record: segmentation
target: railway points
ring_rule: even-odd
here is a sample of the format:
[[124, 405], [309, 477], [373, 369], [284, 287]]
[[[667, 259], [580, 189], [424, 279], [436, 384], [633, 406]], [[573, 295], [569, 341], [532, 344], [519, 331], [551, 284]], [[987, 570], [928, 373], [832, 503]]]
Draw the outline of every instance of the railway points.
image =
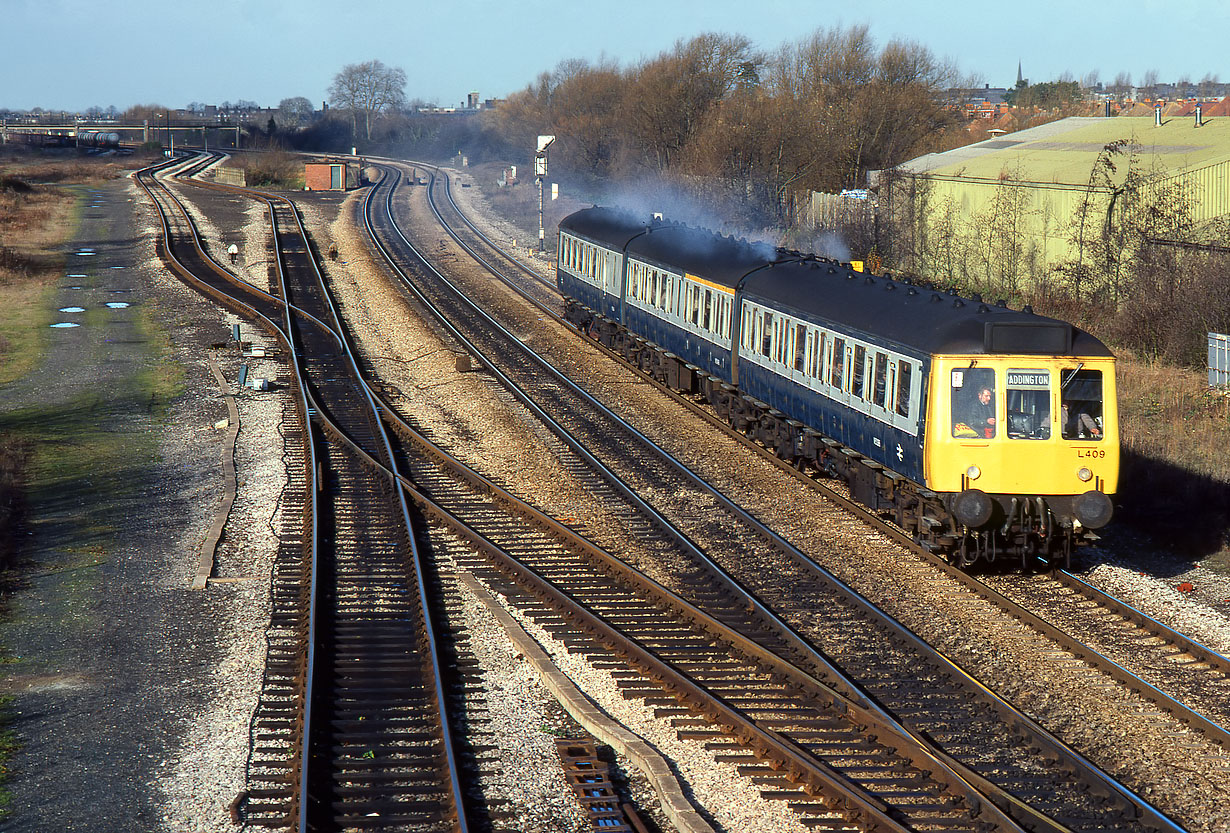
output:
[[[733, 521], [725, 518], [721, 497], [686, 495], [656, 467], [630, 455], [614, 464], [629, 489], [642, 493], [647, 504], [658, 508], [628, 521], [631, 530], [618, 528], [630, 499], [615, 482], [598, 476], [567, 438], [547, 436], [530, 406], [516, 398], [546, 398], [546, 410], [556, 414], [564, 406], [563, 379], [535, 383], [532, 396], [507, 392], [494, 381], [510, 362], [473, 343], [462, 345], [457, 334], [441, 335], [443, 325], [424, 319], [424, 300], [386, 289], [375, 291], [372, 273], [357, 278], [356, 271], [373, 273], [379, 270], [357, 265], [363, 259], [351, 254], [356, 238], [344, 239], [347, 216], [335, 213], [336, 206], [316, 208], [307, 199], [297, 213], [326, 221], [308, 224], [313, 241], [293, 243], [287, 247], [288, 254], [323, 263], [331, 290], [339, 296], [335, 302], [326, 301], [323, 292], [279, 289], [269, 281], [271, 264], [262, 264], [257, 252], [265, 237], [256, 234], [233, 265], [225, 254], [228, 240], [204, 240], [200, 248], [213, 252], [218, 266], [245, 274], [246, 285], [232, 281], [227, 293], [242, 296], [250, 306], [269, 305], [266, 317], [284, 334], [290, 330], [284, 298], [301, 310], [311, 303], [321, 305], [299, 332], [318, 335], [335, 349], [344, 336], [357, 347], [357, 365], [368, 376], [382, 412], [401, 411], [401, 424], [389, 417], [389, 425], [396, 425], [395, 458], [410, 454], [412, 434], [424, 435], [452, 450], [494, 481], [489, 488], [501, 487], [521, 497], [531, 497], [547, 514], [532, 523], [561, 537], [578, 534], [620, 554], [681, 595], [694, 595], [716, 620], [725, 619], [746, 634], [758, 634], [738, 656], [737, 662], [748, 662], [747, 650], [760, 650], [792, 656], [796, 662], [813, 650], [806, 673], [818, 675], [824, 662], [832, 661], [854, 679], [827, 679], [822, 685], [857, 703], [886, 711], [898, 754], [913, 734], [924, 740], [921, 754], [937, 756], [977, 790], [949, 806], [985, 802], [981, 812], [969, 817], [985, 825], [998, 812], [998, 829], [1048, 829], [1047, 814], [1073, 829], [1094, 829], [1107, 823], [1118, 829], [1172, 829], [1163, 815], [1150, 815], [1149, 803], [1156, 802], [1168, 814], [1177, 810], [1166, 775], [1148, 772], [1169, 759], [1150, 744], [1174, 729], [1176, 719], [1164, 709], [1134, 706], [1138, 694], [1096, 674], [1090, 687], [1091, 668], [1085, 659], [1074, 659], [1071, 650], [1049, 648], [1034, 631], [1008, 624], [1011, 620], [932, 565], [884, 540], [852, 546], [850, 541], [867, 536], [857, 531], [862, 523], [833, 509], [835, 498], [808, 497], [814, 486], [777, 467], [756, 443], [739, 445], [739, 439], [698, 420], [698, 412], [687, 412], [643, 373], [606, 365], [604, 358], [572, 356], [583, 342], [551, 319], [551, 312], [493, 290], [490, 275], [482, 278], [462, 263], [468, 258], [460, 248], [447, 256], [449, 280], [460, 280], [495, 320], [508, 322], [513, 338], [547, 357], [568, 376], [578, 377], [594, 401], [602, 401], [610, 412], [640, 426], [648, 438], [671, 455], [690, 461], [700, 479], [712, 481], [719, 492], [735, 493], [782, 538], [733, 546]], [[1114, 822], [1118, 799], [1091, 812], [1070, 802], [1067, 809], [1019, 786], [1009, 788], [1017, 797], [997, 794], [990, 783], [979, 783], [977, 756], [953, 751], [962, 744], [942, 730], [921, 728], [934, 717], [910, 710], [900, 682], [920, 672], [915, 660], [896, 661], [896, 668], [857, 670], [861, 655], [886, 654], [882, 649], [866, 650], [878, 639], [865, 630], [863, 613], [840, 613], [827, 625], [816, 616], [815, 599], [834, 599], [834, 589], [821, 583], [789, 549], [804, 550], [893, 616], [906, 621], [945, 653], [970, 667], [980, 679], [990, 680], [1037, 717], [1052, 730], [1079, 751], [1063, 763], [1067, 773], [1087, 759], [1113, 776], [1090, 793], [1105, 793], [1105, 785], [1135, 811]], [[676, 620], [679, 613], [633, 616], [617, 604], [606, 616], [607, 624], [592, 623], [590, 636], [578, 636], [578, 625], [567, 625], [560, 608], [532, 595], [475, 554], [483, 538], [494, 541], [507, 534], [511, 517], [499, 521], [512, 499], [505, 496], [479, 515], [496, 519], [491, 533], [462, 542], [482, 527], [476, 521], [459, 522], [446, 530], [437, 519], [424, 532], [428, 552], [437, 552], [451, 570], [463, 565], [486, 581], [544, 642], [570, 646], [575, 655], [556, 652], [556, 661], [566, 666], [579, 660], [591, 673], [606, 668], [620, 701], [641, 703], [647, 719], [662, 724], [677, 744], [692, 745], [689, 753], [709, 760], [709, 769], [727, 767], [769, 806], [780, 808], [796, 820], [821, 807], [836, 807], [849, 822], [865, 821], [879, 812], [887, 812], [883, 824], [919, 823], [915, 813], [936, 813], [945, 801], [924, 810], [920, 799], [895, 798], [886, 803], [871, 790], [835, 801], [824, 787], [787, 765], [790, 777], [785, 780], [748, 759], [748, 747], [713, 724], [704, 706], [697, 706], [660, 678], [647, 657], [632, 665], [593, 637], [605, 627], [637, 629], [636, 622], [648, 619]], [[700, 552], [707, 552], [755, 594], [752, 602], [707, 595], [686, 578], [687, 548], [665, 542], [674, 535], [672, 528], [682, 532]], [[492, 700], [484, 682], [487, 673], [465, 634], [445, 650], [467, 672], [457, 681], [455, 691], [468, 691], [476, 706], [455, 722], [458, 726], [481, 723], [492, 710], [481, 703]], [[1039, 681], [1046, 680], [1059, 700], [1077, 690], [1077, 679], [1106, 699], [1108, 707], [1147, 715], [1147, 722], [1122, 722], [1124, 739], [1094, 738], [1107, 717], [1090, 702], [1049, 703], [1040, 715]], [[268, 808], [267, 820], [275, 820], [294, 800], [284, 798], [278, 777], [252, 789], [234, 807], [239, 817], [257, 821], [260, 806]], [[335, 421], [328, 433], [340, 446], [320, 458], [329, 461], [345, 447], [359, 448], [370, 476], [387, 478], [387, 462], [372, 468], [379, 449], [356, 428]], [[559, 301], [540, 280], [510, 265], [507, 259], [489, 251], [490, 243], [475, 241], [470, 244], [513, 283], [521, 283], [548, 308], [560, 309]], [[187, 232], [187, 216], [207, 226], [211, 215], [229, 200], [234, 217], [234, 198], [188, 185], [171, 185], [184, 201], [195, 204], [173, 236]], [[421, 463], [414, 463], [415, 476], [403, 475], [402, 490], [408, 499], [430, 515], [426, 495], [434, 489], [442, 494], [453, 490], [436, 484]], [[318, 377], [302, 409], [307, 422], [324, 426], [335, 414], [318, 396], [341, 372], [331, 370]], [[475, 815], [493, 829], [516, 829], [517, 800], [511, 806], [492, 803]], [[412, 237], [435, 241], [424, 206], [412, 207], [408, 201], [401, 208]], [[274, 698], [261, 710], [261, 730], [281, 738], [279, 726], [291, 700]], [[1195, 733], [1190, 754], [1207, 757], [1211, 774], [1220, 754], [1209, 733]], [[740, 472], [715, 464], [697, 451], [719, 448], [741, 460], [746, 471]], [[488, 770], [484, 778], [494, 778], [493, 752], [460, 758], [459, 769]], [[507, 558], [528, 559], [526, 531], [497, 546]], [[770, 638], [774, 618], [795, 631], [798, 638], [816, 647], [780, 645], [781, 633]], [[348, 262], [330, 264], [318, 254], [325, 244], [342, 238]], [[1003, 668], [986, 646], [1001, 643], [1010, 656], [1030, 657], [1014, 669]], [[275, 574], [288, 588], [301, 585], [295, 554]], [[644, 643], [676, 665], [680, 662], [665, 646], [678, 636], [656, 645], [653, 638], [642, 636]], [[572, 439], [573, 444], [613, 460], [620, 456], [587, 440]], [[307, 537], [305, 528], [281, 530], [292, 551]], [[389, 320], [417, 336], [419, 346], [406, 349], [402, 333], [389, 332]], [[1139, 762], [1120, 760], [1117, 751], [1134, 746], [1148, 751]], [[562, 571], [553, 583], [565, 587], [578, 580], [575, 566]], [[484, 749], [504, 744], [497, 731], [474, 740]], [[1088, 730], [1073, 729], [1069, 712], [1092, 719]], [[790, 504], [807, 506], [812, 515], [805, 519], [790, 516]], [[653, 796], [642, 791], [635, 800], [652, 815]], [[299, 639], [288, 631], [290, 638], [277, 649], [291, 656]], [[291, 491], [306, 495], [317, 491], [305, 481], [294, 483]], [[291, 467], [310, 472], [319, 468], [303, 460], [289, 459]], [[411, 266], [418, 281], [435, 281], [421, 265]], [[428, 583], [430, 594], [453, 581], [443, 576]], [[741, 707], [756, 711], [740, 699], [742, 684], [727, 695]], [[576, 586], [567, 595], [575, 601], [593, 588]], [[1181, 682], [1190, 662], [1172, 663]], [[456, 243], [429, 243], [427, 252], [442, 251]], [[274, 351], [278, 360], [290, 358], [285, 342]], [[333, 313], [324, 311], [335, 303], [339, 322], [324, 324]], [[218, 272], [200, 260], [190, 271]], [[701, 684], [720, 691], [720, 675]], [[1080, 627], [1079, 613], [1073, 613], [1067, 631]], [[442, 618], [452, 630], [459, 622], [452, 613]], [[283, 391], [294, 389], [285, 375], [277, 383]], [[686, 421], [689, 427], [667, 432], [665, 426]], [[749, 669], [734, 674], [742, 681], [757, 675]], [[418, 191], [443, 191], [443, 180]], [[697, 623], [706, 617], [694, 612], [681, 617]], [[465, 369], [454, 359], [459, 352], [469, 360]], [[294, 515], [306, 504], [300, 499], [291, 503]], [[1141, 802], [1131, 793], [1147, 791], [1150, 799]], [[395, 255], [394, 260], [408, 265], [413, 256]], [[1025, 795], [1033, 810], [1014, 804]], [[438, 602], [446, 608], [459, 608], [456, 600]], [[217, 298], [224, 294], [216, 283], [209, 291]], [[978, 608], [983, 619], [962, 617]], [[884, 676], [878, 687], [866, 678]], [[600, 577], [596, 574], [580, 584], [591, 585]], [[1194, 664], [1217, 666], [1206, 657]], [[754, 614], [758, 604], [772, 615]], [[719, 637], [736, 645], [742, 637]], [[1058, 786], [1037, 791], [1060, 794]], [[754, 490], [747, 486], [754, 479], [762, 481]], [[428, 371], [419, 379], [410, 369]], [[292, 409], [287, 412], [288, 426], [293, 424]], [[466, 238], [473, 232], [457, 230], [459, 236]], [[780, 829], [791, 829], [784, 816]], [[777, 583], [765, 581], [766, 574], [778, 579]], [[376, 568], [383, 576], [393, 568]], [[336, 515], [354, 514], [353, 507]], [[459, 328], [482, 329], [464, 323]], [[1007, 765], [1002, 758], [992, 768]], [[770, 727], [772, 718], [761, 718]], [[268, 212], [271, 221], [278, 211]]]

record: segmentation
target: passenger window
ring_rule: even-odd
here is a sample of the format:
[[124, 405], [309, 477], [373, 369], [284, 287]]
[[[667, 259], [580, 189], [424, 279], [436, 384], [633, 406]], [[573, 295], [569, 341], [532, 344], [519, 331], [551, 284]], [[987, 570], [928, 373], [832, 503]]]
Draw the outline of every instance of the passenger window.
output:
[[816, 338], [816, 345], [813, 356], [813, 360], [812, 375], [817, 379], [823, 380], [826, 339], [826, 334], [823, 332], [818, 332]]
[[713, 293], [709, 290], [704, 290], [704, 302], [703, 325], [707, 330], [714, 330], [713, 311]]
[[953, 437], [967, 439], [987, 439], [995, 437], [997, 424], [994, 370], [977, 368], [951, 370], [951, 412]]
[[772, 314], [767, 312], [763, 314], [761, 353], [767, 358], [771, 356], [771, 347], [772, 335], [774, 323]]
[[912, 366], [910, 362], [899, 361], [898, 368], [897, 389], [895, 410], [898, 415], [909, 418], [909, 411], [911, 386]]
[[851, 370], [852, 383], [851, 384], [851, 393], [860, 399], [864, 397], [864, 379], [866, 356], [866, 348], [861, 345], [856, 345], [854, 349], [854, 358]]
[[1074, 368], [1066, 368], [1061, 371], [1061, 410], [1060, 417], [1062, 438], [1070, 440], [1100, 441], [1104, 438], [1103, 421], [1103, 395], [1102, 372], [1097, 370], [1083, 370], [1080, 365]]
[[1006, 426], [1007, 436], [1011, 439], [1026, 439], [1045, 440], [1051, 437], [1051, 371], [1042, 369], [1008, 369], [1006, 376], [1007, 421]]
[[801, 324], [796, 326], [795, 339], [794, 369], [801, 373], [804, 369], [804, 365], [806, 352], [807, 334], [807, 329], [805, 325]]
[[834, 338], [832, 344], [832, 360], [830, 382], [831, 386], [839, 390], [843, 388], [845, 356], [845, 344], [844, 339], [838, 338]]
[[874, 378], [874, 391], [873, 398], [874, 404], [882, 408], [886, 405], [888, 357], [883, 353], [876, 353], [875, 359]]

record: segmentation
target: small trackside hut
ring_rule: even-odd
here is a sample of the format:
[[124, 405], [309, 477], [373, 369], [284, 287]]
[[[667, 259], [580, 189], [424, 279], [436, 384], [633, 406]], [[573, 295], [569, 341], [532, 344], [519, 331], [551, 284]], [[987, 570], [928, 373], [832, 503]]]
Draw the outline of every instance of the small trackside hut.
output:
[[351, 160], [333, 159], [306, 162], [304, 168], [305, 191], [345, 191], [359, 186], [359, 164]]

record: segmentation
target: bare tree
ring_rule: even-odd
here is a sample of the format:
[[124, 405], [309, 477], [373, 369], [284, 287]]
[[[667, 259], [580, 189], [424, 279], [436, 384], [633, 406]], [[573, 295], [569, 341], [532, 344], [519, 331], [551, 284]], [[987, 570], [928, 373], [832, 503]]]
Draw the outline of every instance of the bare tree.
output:
[[637, 69], [625, 99], [622, 117], [645, 162], [660, 171], [668, 169], [698, 128], [707, 111], [743, 84], [761, 60], [751, 49], [751, 43], [745, 36], [708, 33], [676, 44], [672, 52], [663, 54]]
[[405, 99], [406, 74], [401, 68], [387, 67], [378, 59], [362, 63], [346, 65], [334, 78], [328, 92], [333, 106], [350, 110], [352, 122], [352, 136], [357, 130], [357, 119], [360, 115], [364, 118], [365, 138], [371, 140], [372, 121], [386, 111], [403, 106]]
[[604, 176], [609, 174], [611, 166], [619, 156], [623, 138], [618, 121], [618, 115], [624, 98], [625, 82], [614, 60], [604, 60], [594, 67], [584, 62], [558, 67], [549, 108], [553, 132], [560, 137], [555, 153], [560, 162], [577, 170]]
[[1156, 69], [1148, 69], [1143, 76], [1139, 88], [1146, 100], [1151, 102], [1157, 100], [1157, 87], [1159, 74]]
[[314, 110], [312, 102], [304, 96], [283, 99], [278, 105], [278, 121], [284, 127], [293, 128], [302, 126], [310, 119]]
[[1096, 88], [1099, 84], [1100, 80], [1100, 71], [1095, 68], [1084, 75], [1080, 82], [1082, 87], [1087, 90]]

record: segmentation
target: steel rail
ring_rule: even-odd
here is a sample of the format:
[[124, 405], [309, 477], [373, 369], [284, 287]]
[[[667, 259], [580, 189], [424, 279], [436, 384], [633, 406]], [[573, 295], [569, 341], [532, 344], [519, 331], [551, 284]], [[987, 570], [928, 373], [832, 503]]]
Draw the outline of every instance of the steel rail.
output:
[[[663, 682], [667, 689], [680, 688], [705, 712], [716, 712], [730, 733], [743, 737], [754, 737], [799, 779], [806, 779], [818, 789], [829, 788], [843, 792], [856, 809], [892, 830], [905, 830], [885, 814], [889, 807], [859, 786], [787, 740], [749, 720], [679, 672], [674, 667], [631, 639], [428, 495], [403, 475], [396, 475], [401, 489], [425, 512], [497, 564], [500, 569], [582, 625], [587, 632], [599, 634], [618, 651], [630, 654], [647, 674]], [[572, 547], [598, 559], [604, 567], [679, 610], [686, 617], [796, 684], [829, 699], [830, 705], [861, 717], [890, 733], [896, 730], [878, 720], [874, 709], [840, 693], [726, 625], [544, 513], [540, 512], [443, 450], [403, 422], [406, 434], [438, 464], [451, 470], [479, 491], [488, 493], [515, 508], [516, 513], [537, 524]], [[327, 418], [321, 417], [322, 424], [373, 468], [387, 471], [382, 463], [357, 444]], [[1015, 823], [1000, 814], [994, 804], [988, 801], [985, 806], [1007, 831], [1019, 829]], [[903, 733], [897, 745], [888, 743], [907, 758], [917, 742]], [[1047, 830], [1066, 831], [1062, 826], [1048, 826]], [[945, 766], [938, 757], [931, 763]]]
[[[437, 704], [445, 760], [459, 833], [467, 833], [470, 826], [466, 810], [468, 805], [463, 796], [460, 769], [457, 762], [457, 747], [452, 731], [453, 722], [442, 675], [437, 636], [433, 623], [428, 591], [424, 579], [424, 561], [419, 550], [405, 494], [402, 490], [395, 488], [413, 563], [418, 601], [422, 614]], [[370, 411], [384, 452], [389, 462], [391, 482], [400, 478], [392, 446], [380, 418], [380, 411], [364, 379], [340, 324], [341, 318], [328, 291], [325, 279], [314, 256], [310, 259], [322, 297], [333, 317], [336, 326], [329, 329], [338, 343]], [[290, 206], [300, 237], [307, 243], [308, 237], [298, 212], [290, 201], [283, 198], [286, 205]], [[317, 419], [323, 419], [325, 411], [317, 405]]]
[[1175, 630], [1133, 606], [1065, 570], [1058, 570], [1051, 574], [1060, 584], [1096, 602], [1138, 625], [1155, 636], [1179, 647], [1182, 651], [1230, 676], [1230, 658]]
[[[383, 429], [378, 410], [366, 386], [345, 340], [336, 328], [286, 301], [288, 297], [274, 198], [246, 190], [191, 181], [194, 185], [228, 191], [264, 201], [269, 209], [281, 299], [234, 277], [204, 250], [194, 225], [184, 209], [180, 209], [193, 233], [196, 248], [226, 280], [242, 285], [244, 291], [254, 291], [261, 297], [278, 302], [285, 311], [286, 333], [278, 329], [279, 337], [288, 348], [303, 403], [303, 412], [319, 422], [324, 420], [325, 407], [307, 388], [299, 371], [299, 355], [290, 318], [292, 309], [309, 323], [327, 332], [337, 343], [340, 354], [345, 356], [366, 400], [390, 464], [395, 466], [391, 445]], [[404, 492], [396, 491], [416, 573], [417, 593], [428, 643], [445, 760], [450, 782], [450, 794], [458, 831], [465, 833], [469, 826], [449, 714], [436, 638], [422, 572], [422, 560], [418, 550]], [[304, 738], [310, 736], [313, 720], [311, 711], [314, 698], [312, 688], [318, 641], [316, 634], [318, 589], [318, 548], [314, 547], [311, 584], [312, 609], [307, 643], [308, 651], [304, 716], [302, 722]], [[308, 831], [310, 804], [308, 791], [314, 780], [309, 745], [303, 742], [297, 766], [300, 774], [297, 798], [299, 830]], [[339, 319], [314, 256], [309, 256], [316, 280], [336, 323]], [[289, 209], [295, 223], [295, 232], [304, 242], [307, 253], [311, 253], [307, 235], [297, 211], [289, 200], [277, 198]], [[318, 488], [312, 487], [313, 542], [319, 537], [316, 528]], [[212, 298], [221, 295], [203, 282], [194, 280], [193, 285], [206, 288]], [[317, 469], [314, 448], [311, 447], [310, 468], [313, 478]], [[358, 447], [347, 438], [347, 445]], [[398, 479], [395, 470], [391, 481]]]
[[[313, 683], [315, 676], [319, 611], [319, 561], [320, 553], [318, 469], [315, 444], [308, 429], [312, 411], [308, 403], [308, 392], [296, 360], [289, 363], [295, 383], [297, 412], [305, 431], [305, 459], [307, 463], [307, 501], [304, 512], [310, 517], [308, 604], [304, 636], [306, 649], [303, 665], [305, 684], [303, 712], [299, 719], [305, 733], [312, 726]], [[168, 221], [160, 201], [156, 199], [147, 185], [138, 177], [138, 181], [158, 209], [162, 227], [162, 249], [160, 253], [180, 278], [198, 291], [255, 320], [276, 337], [293, 357], [296, 349], [290, 326], [290, 305], [270, 293], [256, 290], [267, 299], [281, 304], [285, 318], [280, 326], [254, 307], [234, 296], [224, 294], [197, 276], [173, 253]], [[309, 803], [306, 792], [309, 782], [310, 757], [307, 743], [302, 743], [295, 764], [297, 786], [291, 812], [298, 817], [298, 831], [307, 833], [308, 829], [305, 813]], [[235, 277], [211, 256], [201, 242], [198, 231], [185, 209], [168, 191], [168, 195], [181, 212], [192, 234], [194, 250], [226, 281]]]

